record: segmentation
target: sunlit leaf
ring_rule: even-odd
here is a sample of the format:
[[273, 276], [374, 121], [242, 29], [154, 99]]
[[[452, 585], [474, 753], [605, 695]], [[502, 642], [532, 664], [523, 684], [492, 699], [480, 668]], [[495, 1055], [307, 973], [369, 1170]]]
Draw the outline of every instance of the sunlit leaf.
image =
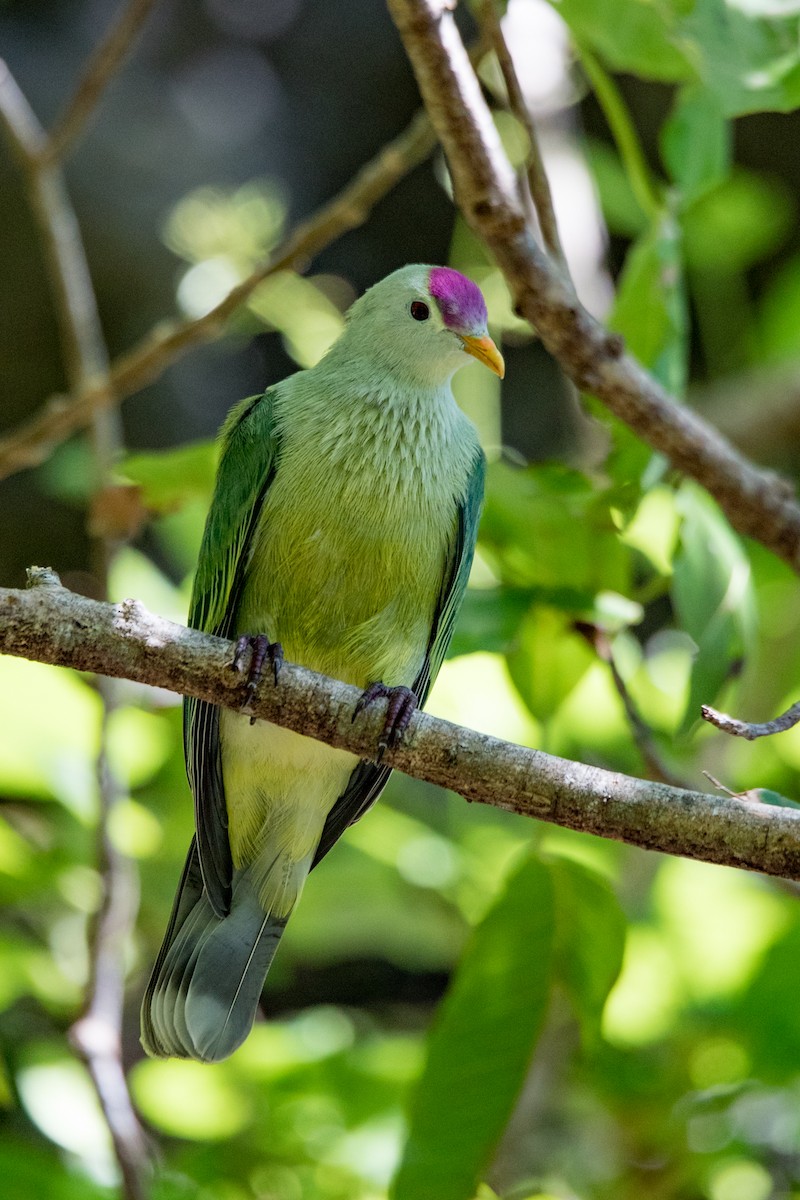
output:
[[679, 23], [679, 4], [667, 3], [652, 4], [641, 0], [605, 0], [601, 6], [592, 0], [551, 0], [579, 40], [584, 38], [615, 70], [632, 72], [648, 78], [669, 81], [689, 80], [694, 76], [690, 47], [681, 45], [680, 40], [673, 36]]
[[720, 0], [635, 0], [551, 0], [579, 40], [593, 48], [616, 71], [633, 73], [649, 79], [675, 82], [702, 81], [713, 90], [727, 116], [767, 110], [790, 111], [800, 103], [800, 49], [797, 42], [796, 14], [791, 7], [733, 4]]
[[548, 867], [530, 858], [512, 876], [503, 895], [475, 931], [431, 1031], [427, 1062], [411, 1106], [409, 1139], [391, 1193], [393, 1200], [469, 1200], [505, 1124], [523, 1081], [545, 1016], [549, 993], [553, 927], [552, 884]]
[[516, 587], [556, 588], [562, 594], [579, 592], [587, 604], [598, 589], [626, 592], [629, 580], [630, 556], [617, 537], [608, 502], [582, 473], [551, 465], [519, 469], [500, 462], [491, 464], [488, 474], [486, 503], [480, 531], [481, 546], [506, 582]]
[[3, 1182], [3, 1193], [7, 1200], [26, 1200], [33, 1197], [45, 1197], [49, 1200], [116, 1200], [119, 1194], [117, 1186], [105, 1186], [91, 1179], [73, 1162], [66, 1161], [46, 1143], [38, 1142], [34, 1153], [29, 1135], [12, 1135], [6, 1130], [0, 1148], [0, 1176]]
[[249, 1119], [249, 1106], [245, 1093], [237, 1087], [229, 1071], [224, 1068], [209, 1069], [198, 1063], [187, 1061], [144, 1060], [138, 1064], [131, 1077], [132, 1090], [138, 1105], [150, 1121], [173, 1136], [212, 1141], [228, 1138], [242, 1129]]
[[567, 859], [559, 859], [550, 863], [556, 899], [556, 972], [564, 985], [580, 1022], [585, 1042], [591, 1045], [599, 1035], [603, 1009], [607, 998], [621, 970], [627, 923], [616, 896], [607, 882], [584, 866]]
[[0, 726], [4, 730], [0, 748], [0, 788], [13, 795], [55, 796], [74, 812], [87, 820], [93, 813], [95, 797], [94, 764], [99, 743], [100, 705], [96, 692], [76, 674], [56, 667], [4, 656], [0, 661]]
[[564, 614], [552, 609], [539, 606], [529, 612], [518, 631], [515, 646], [507, 657], [508, 669], [514, 684], [531, 713], [538, 719], [544, 721], [553, 716], [563, 701], [595, 661], [595, 655], [584, 638], [574, 630], [572, 620]]

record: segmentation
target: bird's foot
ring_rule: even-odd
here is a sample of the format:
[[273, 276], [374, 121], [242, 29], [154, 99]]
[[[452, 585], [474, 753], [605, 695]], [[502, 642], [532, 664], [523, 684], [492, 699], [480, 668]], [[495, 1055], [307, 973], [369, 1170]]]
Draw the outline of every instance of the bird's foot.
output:
[[[284, 661], [283, 649], [280, 642], [271, 643], [265, 635], [243, 635], [238, 639], [231, 667], [237, 671], [242, 671], [244, 658], [247, 651], [251, 649], [251, 654], [242, 706], [242, 710], [247, 710], [254, 698], [262, 677], [265, 663], [269, 663], [272, 668], [275, 685], [278, 684], [280, 671]], [[255, 723], [256, 718], [251, 716], [251, 724]]]
[[353, 713], [352, 721], [377, 699], [384, 698], [388, 699], [385, 721], [378, 745], [378, 754], [376, 762], [380, 762], [386, 749], [395, 747], [400, 743], [419, 704], [418, 698], [412, 690], [404, 686], [390, 687], [378, 681], [370, 684], [363, 693], [357, 704]]

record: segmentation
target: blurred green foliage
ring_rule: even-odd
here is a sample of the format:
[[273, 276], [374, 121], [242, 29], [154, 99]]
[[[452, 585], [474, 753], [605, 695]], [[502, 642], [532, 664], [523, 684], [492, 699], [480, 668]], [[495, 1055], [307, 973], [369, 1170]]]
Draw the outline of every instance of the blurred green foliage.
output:
[[[313, 874], [266, 985], [264, 1021], [226, 1064], [144, 1061], [138, 1043], [137, 1006], [168, 915], [192, 826], [176, 697], [127, 683], [107, 737], [111, 764], [131, 795], [116, 811], [109, 835], [141, 870], [141, 912], [130, 952], [124, 1052], [134, 1099], [160, 1150], [153, 1200], [641, 1200], [798, 1200], [800, 1187], [800, 915], [792, 887], [727, 869], [660, 857], [472, 805], [407, 779], [394, 778], [385, 797]], [[795, 697], [800, 665], [800, 583], [784, 564], [733, 533], [713, 502], [586, 396], [595, 421], [592, 452], [567, 466], [502, 455], [503, 412], [495, 380], [464, 371], [458, 396], [477, 420], [492, 460], [473, 582], [430, 708], [455, 721], [634, 775], [646, 772], [610, 670], [584, 635], [588, 624], [608, 638], [617, 670], [668, 769], [700, 788], [707, 768], [733, 791], [761, 786], [769, 803], [800, 796], [800, 730], [766, 743], [738, 744], [695, 724], [701, 701], [769, 716]], [[798, 6], [698, 0], [559, 0], [553, 4], [589, 65], [670, 86], [649, 156], [591, 135], [578, 142], [621, 261], [610, 324], [665, 385], [681, 397], [698, 380], [796, 357], [800, 349], [800, 255], [774, 262], [797, 217], [791, 191], [774, 176], [737, 163], [733, 150], [740, 114], [794, 109], [800, 99]], [[66, 1039], [87, 985], [87, 935], [102, 892], [95, 851], [100, 703], [87, 678], [6, 658], [0, 661], [0, 1193], [9, 1199], [108, 1200], [119, 1193], [110, 1140], [87, 1075]], [[174, 449], [132, 452], [119, 466], [119, 481], [138, 489], [144, 532], [114, 562], [112, 592], [182, 620], [215, 468], [216, 446], [193, 433]], [[187, 315], [204, 313], [286, 233], [294, 197], [264, 172], [243, 184], [204, 183], [174, 201], [163, 227], [165, 243], [180, 260], [177, 299]], [[275, 332], [295, 365], [313, 364], [336, 336], [356, 287], [345, 270], [282, 275], [266, 281], [234, 323], [239, 338]], [[450, 261], [482, 283], [494, 329], [517, 352], [525, 335], [501, 278], [463, 222], [454, 218]], [[38, 476], [43, 492], [77, 508], [87, 501], [89, 452], [80, 440], [61, 447]], [[517, 163], [526, 149], [519, 124], [503, 117], [499, 130]], [[529, 393], [535, 386], [521, 356], [516, 379]]]

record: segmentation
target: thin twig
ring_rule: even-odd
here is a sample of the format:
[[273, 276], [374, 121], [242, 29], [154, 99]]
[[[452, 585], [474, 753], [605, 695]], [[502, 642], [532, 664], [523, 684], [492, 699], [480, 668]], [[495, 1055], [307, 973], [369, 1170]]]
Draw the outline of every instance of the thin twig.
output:
[[[115, 848], [108, 834], [112, 811], [125, 796], [107, 758], [106, 740], [108, 722], [116, 704], [116, 681], [101, 676], [95, 684], [103, 704], [102, 736], [97, 765], [100, 802], [98, 825], [98, 859], [104, 894], [90, 939], [90, 979], [83, 1013], [71, 1028], [72, 1043], [87, 1065], [109, 1128], [128, 1200], [145, 1200], [145, 1178], [149, 1172], [147, 1142], [132, 1105], [121, 1060], [121, 1032], [124, 996], [125, 948], [132, 931], [138, 905], [138, 885], [134, 863]], [[50, 279], [69, 384], [76, 391], [94, 385], [108, 391], [108, 360], [94, 292], [77, 221], [69, 201], [57, 162], [40, 154], [45, 134], [8, 70], [0, 75], [0, 112], [9, 138], [23, 168]], [[122, 442], [117, 411], [99, 408], [92, 417], [91, 432], [98, 488], [105, 485]], [[97, 534], [92, 543], [93, 573], [101, 594], [106, 595], [108, 569], [113, 550], [112, 540]]]
[[683, 789], [687, 786], [663, 761], [652, 730], [640, 714], [631, 696], [626, 683], [619, 671], [614, 655], [611, 640], [605, 631], [590, 623], [577, 622], [575, 628], [588, 641], [602, 661], [608, 666], [615, 689], [622, 703], [634, 741], [648, 770], [649, 778]]
[[0, 117], [7, 139], [17, 158], [26, 181], [50, 277], [66, 372], [70, 386], [102, 388], [101, 378], [107, 367], [105, 357], [98, 349], [95, 334], [98, 323], [96, 304], [74, 212], [67, 199], [60, 171], [55, 167], [39, 165], [39, 156], [46, 139], [44, 131], [5, 63], [0, 60]]
[[43, 462], [60, 442], [90, 422], [94, 411], [116, 403], [154, 381], [171, 364], [190, 349], [217, 336], [229, 318], [249, 297], [262, 280], [284, 269], [303, 269], [310, 260], [332, 241], [363, 223], [374, 207], [404, 176], [430, 156], [437, 140], [426, 114], [420, 111], [402, 133], [380, 151], [337, 196], [294, 230], [284, 244], [208, 313], [198, 319], [165, 322], [157, 326], [134, 347], [111, 365], [110, 387], [90, 386], [71, 396], [57, 395], [44, 404], [42, 411], [0, 441], [0, 479]]
[[104, 92], [121, 67], [124, 60], [131, 50], [156, 0], [128, 0], [128, 3], [89, 58], [82, 76], [71, 99], [56, 122], [40, 152], [39, 159], [42, 165], [63, 161], [66, 153], [84, 131]]
[[[468, 799], [568, 827], [652, 849], [800, 880], [800, 810], [748, 803], [634, 778], [559, 758], [451, 724], [424, 713], [416, 713], [401, 744], [386, 751], [385, 763], [416, 777], [455, 790]], [[27, 590], [0, 590], [0, 652], [122, 677], [192, 695], [238, 712], [243, 700], [242, 675], [231, 668], [235, 644], [155, 617], [132, 599], [116, 605], [93, 601], [65, 590], [51, 574], [32, 576], [43, 584]], [[355, 722], [351, 718], [360, 695], [359, 689], [287, 663], [276, 686], [270, 681], [261, 685], [250, 707], [251, 714], [367, 758], [374, 757], [386, 714], [380, 702]]]
[[542, 341], [580, 390], [590, 392], [679, 470], [696, 479], [714, 496], [735, 529], [757, 540], [800, 571], [800, 510], [790, 484], [772, 473], [757, 469], [719, 434], [688, 409], [679, 405], [635, 359], [625, 353], [622, 338], [610, 333], [581, 306], [570, 283], [535, 242], [519, 202], [516, 181], [445, 0], [387, 0], [416, 74], [420, 90], [447, 157], [456, 198], [468, 223], [487, 244], [507, 280], [517, 312], [537, 330]]
[[527, 163], [527, 181], [541, 230], [544, 245], [556, 261], [566, 270], [566, 259], [561, 241], [549, 183], [542, 157], [535, 125], [521, 89], [512, 58], [504, 36], [494, 0], [484, 0], [482, 7], [482, 23], [488, 33], [488, 38], [496, 55], [506, 87], [511, 111], [526, 131], [529, 144], [529, 153]]
[[701, 705], [701, 714], [703, 719], [725, 733], [752, 741], [759, 738], [787, 731], [800, 723], [800, 702], [796, 702], [787, 710], [778, 717], [764, 723], [749, 723], [721, 712], [708, 705]]

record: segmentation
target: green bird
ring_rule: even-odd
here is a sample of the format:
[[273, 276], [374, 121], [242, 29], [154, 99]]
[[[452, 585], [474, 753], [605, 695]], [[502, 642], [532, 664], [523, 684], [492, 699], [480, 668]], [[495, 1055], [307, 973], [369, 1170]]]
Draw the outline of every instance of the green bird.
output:
[[[483, 495], [485, 462], [474, 427], [454, 402], [450, 378], [472, 356], [503, 377], [504, 361], [487, 331], [487, 312], [479, 287], [451, 268], [411, 265], [395, 272], [367, 291], [351, 308], [345, 330], [323, 360], [235, 407], [222, 431], [222, 453], [193, 589], [189, 626], [238, 641], [236, 664], [251, 652], [249, 699], [268, 660], [277, 676], [282, 656], [365, 689], [360, 708], [381, 694], [389, 697], [382, 746], [397, 741], [438, 673], [468, 581]], [[169, 924], [142, 1006], [142, 1042], [148, 1054], [216, 1061], [231, 1055], [251, 1030], [266, 975], [307, 876], [345, 830], [371, 806], [387, 782], [391, 769], [261, 720], [187, 697], [184, 708], [184, 746], [197, 824]]]

